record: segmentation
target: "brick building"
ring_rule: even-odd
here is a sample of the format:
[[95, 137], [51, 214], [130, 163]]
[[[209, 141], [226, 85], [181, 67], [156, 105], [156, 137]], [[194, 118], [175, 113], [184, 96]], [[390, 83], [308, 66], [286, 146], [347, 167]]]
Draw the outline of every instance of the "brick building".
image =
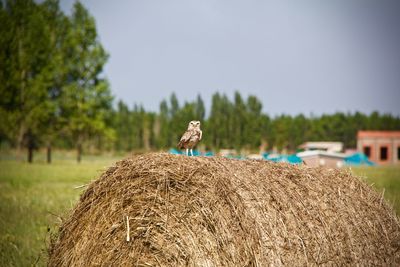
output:
[[379, 164], [393, 164], [400, 163], [400, 131], [359, 131], [357, 135], [357, 150], [363, 153], [372, 161]]

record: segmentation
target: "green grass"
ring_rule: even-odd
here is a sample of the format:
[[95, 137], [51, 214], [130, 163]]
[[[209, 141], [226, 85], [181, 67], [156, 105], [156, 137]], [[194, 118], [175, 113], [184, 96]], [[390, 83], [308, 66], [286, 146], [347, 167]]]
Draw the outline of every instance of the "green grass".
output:
[[80, 165], [73, 161], [57, 161], [50, 165], [43, 163], [37, 163], [31, 164], [12, 161], [0, 161], [0, 266], [29, 266], [33, 265], [46, 266], [46, 249], [49, 237], [48, 227], [54, 232], [59, 219], [56, 215], [64, 215], [77, 201], [83, 189], [74, 189], [75, 186], [86, 184], [99, 175], [104, 168], [111, 165], [114, 160], [110, 159], [100, 159], [93, 161], [83, 161]]
[[[75, 205], [83, 189], [74, 189], [75, 186], [85, 184], [97, 177], [107, 167], [118, 159], [108, 156], [86, 157], [82, 163], [77, 165], [72, 156], [65, 159], [61, 156], [55, 158], [55, 162], [50, 165], [44, 163], [44, 158], [36, 158], [36, 163], [30, 164], [7, 160], [0, 161], [0, 266], [29, 266], [33, 265], [46, 266], [46, 250], [49, 238], [48, 227], [54, 233], [59, 220], [56, 215], [63, 215]], [[385, 189], [385, 197], [390, 203], [394, 203], [396, 211], [400, 215], [400, 166], [390, 166], [386, 167], [375, 167], [353, 168], [353, 172], [359, 176], [365, 177], [367, 183], [374, 184], [378, 191]]]
[[384, 193], [384, 197], [390, 205], [392, 205], [398, 215], [400, 215], [400, 165], [393, 166], [388, 166], [366, 167], [362, 167], [352, 168], [353, 173], [363, 178], [368, 184], [372, 184], [376, 189], [378, 191]]

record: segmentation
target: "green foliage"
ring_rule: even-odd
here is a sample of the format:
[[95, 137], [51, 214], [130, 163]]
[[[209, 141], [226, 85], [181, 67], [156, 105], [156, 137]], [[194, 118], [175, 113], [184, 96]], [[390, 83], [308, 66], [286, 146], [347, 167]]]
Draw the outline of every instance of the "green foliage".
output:
[[[358, 112], [353, 114], [338, 112], [334, 114], [308, 118], [301, 114], [293, 116], [283, 114], [272, 118], [262, 112], [262, 103], [257, 97], [250, 95], [246, 100], [236, 91], [232, 101], [226, 95], [217, 93], [212, 96], [211, 110], [209, 115], [206, 119], [204, 104], [199, 95], [193, 102], [186, 102], [181, 106], [175, 94], [170, 95], [169, 101], [163, 100], [160, 104], [159, 114], [145, 112], [142, 107], [140, 113], [135, 110], [131, 110], [120, 101], [116, 114], [117, 122], [121, 121], [120, 126], [113, 125], [117, 133], [116, 150], [121, 149], [125, 151], [141, 149], [166, 149], [174, 147], [185, 130], [189, 121], [194, 120], [201, 120], [204, 134], [201, 144], [204, 149], [218, 150], [222, 148], [236, 149], [239, 153], [242, 149], [257, 152], [261, 149], [276, 150], [280, 151], [285, 149], [291, 152], [295, 152], [300, 144], [307, 141], [342, 141], [346, 148], [355, 148], [357, 131], [362, 130], [400, 130], [400, 118], [375, 112], [368, 116]], [[151, 142], [146, 141], [146, 133], [151, 136]], [[132, 141], [136, 145], [129, 145]]]
[[132, 117], [129, 110], [128, 106], [121, 101], [119, 101], [117, 105], [117, 111], [114, 116], [114, 128], [116, 132], [116, 136], [115, 149], [119, 151], [129, 151], [133, 149], [133, 139], [134, 125], [132, 121]]
[[108, 129], [105, 123], [105, 117], [108, 112], [111, 112], [112, 97], [109, 88], [108, 81], [99, 77], [107, 60], [108, 56], [101, 45], [98, 41], [96, 29], [94, 20], [80, 2], [76, 2], [74, 8], [66, 40], [66, 53], [68, 54], [65, 73], [70, 81], [63, 89], [61, 109], [64, 118], [69, 118], [65, 121], [64, 128], [65, 132], [70, 136], [76, 145], [79, 151], [84, 142], [94, 136], [101, 135], [105, 136], [111, 139], [113, 135], [112, 131]]
[[353, 173], [359, 176], [376, 189], [383, 194], [384, 197], [387, 201], [394, 209], [399, 216], [400, 214], [400, 167], [395, 165], [393, 166], [387, 166], [365, 167], [356, 167], [351, 169]]
[[48, 90], [51, 85], [52, 73], [53, 75], [51, 60], [55, 42], [51, 37], [52, 24], [47, 24], [47, 20], [53, 20], [58, 12], [51, 10], [44, 11], [49, 2], [38, 5], [31, 1], [7, 1], [5, 7], [1, 11], [1, 26], [0, 56], [2, 63], [0, 78], [0, 104], [0, 115], [4, 120], [1, 128], [2, 134], [19, 147], [25, 142], [32, 144], [34, 139], [38, 137], [43, 130], [48, 119], [54, 111], [54, 107], [50, 102]]
[[[112, 98], [107, 80], [101, 77], [103, 67], [109, 57], [98, 40], [94, 18], [87, 11], [79, 2], [75, 2], [73, 15], [67, 18], [60, 10], [58, 0], [47, 0], [39, 4], [31, 0], [10, 0], [4, 2], [0, 9], [0, 114], [2, 121], [0, 128], [0, 140], [5, 140], [20, 149], [26, 145], [31, 152], [44, 142], [49, 147], [55, 139], [68, 138], [67, 143], [76, 145], [80, 151], [82, 146], [88, 139], [93, 143], [102, 144], [112, 141], [114, 137], [114, 131], [108, 125], [108, 115], [112, 110]], [[103, 144], [101, 148], [107, 147]]]
[[163, 100], [160, 104], [160, 110], [159, 117], [157, 123], [157, 129], [158, 139], [157, 146], [164, 149], [169, 147], [173, 145], [172, 144], [169, 136], [170, 128], [170, 122], [169, 109], [168, 104], [166, 100]]

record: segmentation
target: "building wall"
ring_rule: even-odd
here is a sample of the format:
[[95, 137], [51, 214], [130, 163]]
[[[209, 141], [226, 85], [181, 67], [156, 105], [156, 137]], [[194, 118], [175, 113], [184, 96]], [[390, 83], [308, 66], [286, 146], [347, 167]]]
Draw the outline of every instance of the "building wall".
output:
[[[373, 136], [369, 137], [358, 137], [357, 148], [359, 152], [365, 152], [365, 147], [370, 147], [370, 152], [369, 159], [372, 161], [382, 165], [387, 164], [395, 164], [400, 162], [399, 159], [398, 150], [400, 146], [400, 138], [396, 137], [376, 137]], [[387, 147], [387, 159], [382, 161], [381, 157], [381, 147]]]
[[317, 167], [321, 166], [331, 168], [339, 168], [343, 166], [343, 159], [334, 157], [330, 157], [322, 155], [317, 155], [313, 156], [310, 156], [302, 158], [306, 165], [310, 167]]

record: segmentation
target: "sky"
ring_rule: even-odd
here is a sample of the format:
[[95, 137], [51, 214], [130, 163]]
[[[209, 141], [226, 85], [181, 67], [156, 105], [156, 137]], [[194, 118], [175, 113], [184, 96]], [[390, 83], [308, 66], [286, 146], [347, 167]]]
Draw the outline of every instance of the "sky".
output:
[[[226, 93], [232, 100], [235, 91], [239, 91], [243, 96], [256, 95], [263, 104], [263, 111], [271, 115], [292, 114], [319, 115], [325, 113], [362, 111], [367, 114], [375, 110], [400, 116], [400, 1], [392, 0], [335, 0], [251, 0], [245, 1], [229, 0], [140, 0], [80, 0], [95, 18], [100, 41], [111, 56], [103, 72], [110, 82], [112, 92], [117, 100], [121, 99], [131, 107], [135, 103], [143, 105], [146, 110], [158, 111], [160, 102], [175, 92], [181, 103], [195, 100], [197, 93], [201, 95], [209, 109], [214, 92]], [[60, 0], [61, 7], [67, 14], [71, 13], [74, 0]]]

